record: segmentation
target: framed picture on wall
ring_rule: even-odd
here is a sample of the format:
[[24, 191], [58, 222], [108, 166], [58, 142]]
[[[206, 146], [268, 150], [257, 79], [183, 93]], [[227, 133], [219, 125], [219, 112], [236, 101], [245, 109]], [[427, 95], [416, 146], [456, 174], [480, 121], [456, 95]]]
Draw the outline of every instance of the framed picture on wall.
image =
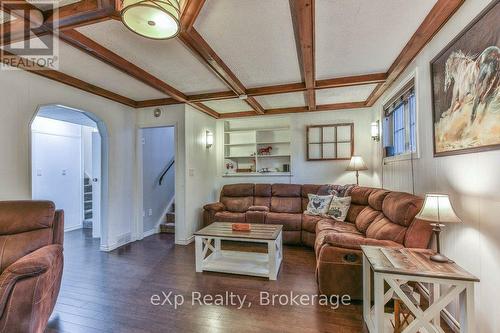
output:
[[500, 2], [495, 2], [483, 12], [431, 61], [433, 112], [434, 156], [443, 156], [468, 153], [496, 149], [500, 149], [500, 15]]

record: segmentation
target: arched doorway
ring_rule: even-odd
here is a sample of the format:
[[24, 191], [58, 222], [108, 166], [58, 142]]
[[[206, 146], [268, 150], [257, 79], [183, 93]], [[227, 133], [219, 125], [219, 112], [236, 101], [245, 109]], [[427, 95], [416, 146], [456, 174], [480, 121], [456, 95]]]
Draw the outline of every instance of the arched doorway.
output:
[[30, 123], [30, 133], [31, 181], [32, 199], [43, 199], [55, 201], [57, 209], [65, 209], [65, 232], [81, 229], [90, 237], [99, 238], [99, 248], [106, 248], [108, 241], [107, 225], [108, 189], [108, 132], [104, 122], [93, 113], [61, 105], [54, 104], [39, 106]]

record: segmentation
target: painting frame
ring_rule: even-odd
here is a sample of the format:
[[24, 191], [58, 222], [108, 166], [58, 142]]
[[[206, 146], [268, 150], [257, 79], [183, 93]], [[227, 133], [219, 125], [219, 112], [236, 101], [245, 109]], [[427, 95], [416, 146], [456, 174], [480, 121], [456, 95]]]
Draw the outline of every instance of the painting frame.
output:
[[440, 157], [467, 154], [496, 150], [500, 150], [500, 142], [492, 144], [458, 149], [453, 149], [445, 151], [437, 151], [436, 128], [437, 113], [436, 106], [436, 82], [434, 67], [437, 62], [443, 55], [447, 53], [470, 31], [488, 14], [497, 6], [500, 6], [500, 1], [494, 1], [485, 8], [463, 29], [430, 61], [430, 67], [429, 65], [431, 84], [431, 97], [432, 105], [431, 110], [432, 114], [433, 156], [436, 157]]

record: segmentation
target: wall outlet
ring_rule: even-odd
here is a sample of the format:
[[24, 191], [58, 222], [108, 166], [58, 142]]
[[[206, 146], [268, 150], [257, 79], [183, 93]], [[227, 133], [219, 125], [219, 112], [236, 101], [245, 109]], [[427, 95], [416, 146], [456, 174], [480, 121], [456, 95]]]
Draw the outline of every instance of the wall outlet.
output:
[[142, 217], [145, 217], [146, 215], [145, 211], [143, 209], [142, 213]]
[[149, 209], [148, 210], [148, 216], [152, 216], [153, 214], [153, 212], [151, 208]]
[[188, 172], [190, 177], [193, 177], [195, 173], [195, 170], [191, 168], [190, 168]]
[[65, 169], [62, 170], [62, 175], [65, 176], [67, 175], [67, 170]]

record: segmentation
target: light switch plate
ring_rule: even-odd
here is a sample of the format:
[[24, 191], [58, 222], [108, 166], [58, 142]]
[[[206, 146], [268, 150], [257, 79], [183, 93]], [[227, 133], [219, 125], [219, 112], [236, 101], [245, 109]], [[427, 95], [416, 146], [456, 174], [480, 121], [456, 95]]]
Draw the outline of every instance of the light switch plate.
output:
[[194, 176], [195, 172], [195, 170], [191, 168], [189, 170], [189, 176], [192, 176], [190, 177]]

